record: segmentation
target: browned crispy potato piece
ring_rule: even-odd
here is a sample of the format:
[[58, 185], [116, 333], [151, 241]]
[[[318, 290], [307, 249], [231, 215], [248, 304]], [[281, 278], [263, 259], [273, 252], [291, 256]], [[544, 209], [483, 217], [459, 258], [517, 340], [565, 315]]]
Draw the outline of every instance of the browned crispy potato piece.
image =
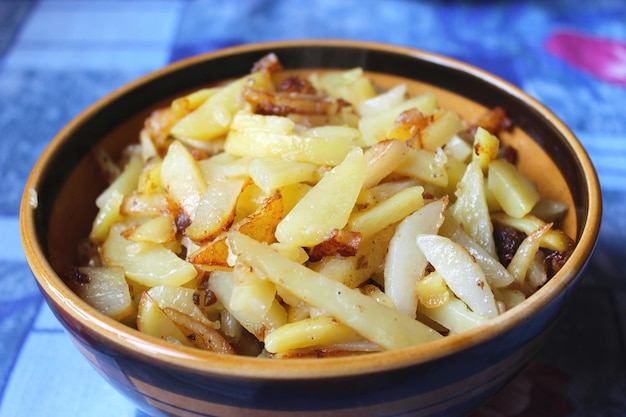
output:
[[307, 79], [300, 76], [294, 74], [287, 77], [280, 85], [277, 90], [280, 92], [289, 93], [311, 94], [315, 94], [318, 92], [313, 85]]
[[498, 106], [488, 110], [473, 121], [468, 128], [460, 132], [459, 131], [459, 136], [466, 140], [467, 142], [471, 143], [478, 128], [482, 128], [486, 130], [490, 133], [496, 135], [503, 131], [511, 130], [513, 126], [512, 121], [508, 118], [504, 109]]
[[218, 353], [223, 354], [236, 354], [235, 350], [219, 332], [207, 325], [194, 319], [188, 315], [170, 307], [162, 309], [166, 316], [175, 323], [175, 324], [196, 347]]
[[355, 256], [357, 252], [362, 238], [361, 233], [348, 231], [340, 229], [333, 229], [330, 235], [321, 243], [312, 247], [309, 253], [309, 259], [312, 261], [316, 261], [320, 260], [325, 256], [332, 256], [336, 255], [347, 256]]
[[165, 107], [153, 111], [149, 117], [145, 120], [144, 127], [144, 132], [147, 133], [150, 138], [161, 154], [165, 153], [171, 140], [169, 137], [170, 130], [181, 118], [169, 107]]
[[282, 71], [283, 67], [276, 54], [274, 53], [269, 53], [254, 63], [253, 68], [252, 66], [251, 72], [266, 71], [273, 73], [277, 72]]
[[273, 92], [263, 91], [249, 87], [244, 87], [242, 96], [244, 100], [256, 105], [256, 113], [260, 114], [285, 116], [291, 114], [333, 115], [337, 114], [341, 109], [349, 104], [344, 100], [331, 97], [311, 94], [303, 94], [287, 92]]
[[417, 148], [422, 148], [421, 143], [421, 132], [434, 121], [434, 115], [425, 115], [416, 108], [411, 108], [401, 113], [397, 118], [394, 124], [394, 128], [388, 133], [388, 137], [392, 139], [398, 139], [407, 142]]
[[[274, 242], [274, 234], [277, 225], [282, 218], [284, 209], [282, 194], [278, 191], [266, 199], [263, 205], [255, 212], [249, 215], [233, 226], [233, 228], [261, 242], [270, 243]], [[228, 248], [225, 241], [228, 234], [224, 233], [191, 255], [189, 259], [191, 263], [210, 269], [231, 269], [227, 262], [228, 252]]]

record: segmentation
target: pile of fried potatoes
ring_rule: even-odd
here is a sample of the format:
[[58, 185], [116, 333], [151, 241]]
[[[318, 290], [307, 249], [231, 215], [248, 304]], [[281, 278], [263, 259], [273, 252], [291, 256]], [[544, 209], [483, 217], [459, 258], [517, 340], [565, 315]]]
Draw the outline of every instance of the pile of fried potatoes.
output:
[[405, 84], [381, 91], [359, 68], [278, 77], [283, 67], [273, 53], [255, 63], [250, 75], [190, 93], [155, 111], [146, 121], [138, 142], [129, 146], [116, 164], [100, 148], [93, 151], [111, 183], [96, 200], [98, 210], [90, 235], [78, 249], [80, 263], [67, 276], [68, 285], [92, 307], [147, 334], [175, 343], [222, 353], [275, 358], [333, 356], [396, 349], [428, 342], [475, 327], [518, 305], [544, 284], [566, 260], [575, 243], [555, 226], [568, 210], [566, 204], [542, 199], [535, 185], [517, 170], [515, 150], [502, 144], [497, 135], [512, 126], [502, 108], [491, 109], [477, 121], [462, 120], [457, 113], [440, 107], [433, 92], [409, 97]]

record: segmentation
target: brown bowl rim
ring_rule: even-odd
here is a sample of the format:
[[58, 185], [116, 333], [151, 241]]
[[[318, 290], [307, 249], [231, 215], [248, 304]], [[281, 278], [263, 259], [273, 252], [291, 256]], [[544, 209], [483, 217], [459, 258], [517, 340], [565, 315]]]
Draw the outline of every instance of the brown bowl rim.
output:
[[[586, 151], [570, 129], [553, 113], [542, 104], [512, 84], [494, 75], [458, 60], [418, 49], [389, 44], [361, 41], [324, 39], [263, 42], [226, 48], [198, 55], [170, 64], [126, 84], [93, 103], [65, 126], [48, 145], [34, 166], [26, 184], [20, 208], [20, 230], [27, 261], [41, 289], [52, 302], [60, 307], [84, 328], [97, 334], [100, 339], [126, 354], [160, 364], [202, 374], [217, 374], [237, 378], [274, 379], [313, 379], [366, 374], [416, 365], [441, 358], [487, 341], [510, 330], [547, 306], [550, 301], [573, 282], [587, 263], [595, 247], [601, 219], [602, 203], [600, 185], [593, 165]], [[220, 355], [182, 346], [177, 346], [141, 333], [94, 310], [67, 287], [46, 259], [45, 253], [37, 239], [36, 222], [36, 210], [33, 204], [32, 190], [38, 190], [47, 162], [53, 159], [64, 139], [84, 121], [91, 117], [113, 100], [147, 82], [195, 63], [218, 57], [263, 49], [278, 50], [289, 47], [305, 47], [336, 46], [387, 51], [439, 64], [454, 70], [469, 73], [524, 101], [542, 113], [548, 123], [554, 125], [572, 148], [579, 161], [587, 186], [588, 213], [580, 231], [577, 245], [565, 268], [558, 273], [541, 289], [521, 305], [476, 328], [429, 343], [392, 351], [355, 356], [328, 358], [322, 360], [306, 359], [272, 360], [261, 358]]]

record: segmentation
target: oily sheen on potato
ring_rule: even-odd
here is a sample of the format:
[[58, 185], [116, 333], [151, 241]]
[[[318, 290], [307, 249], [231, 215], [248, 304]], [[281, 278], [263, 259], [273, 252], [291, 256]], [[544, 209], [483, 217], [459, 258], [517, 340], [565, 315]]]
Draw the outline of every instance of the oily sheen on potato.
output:
[[502, 108], [489, 109], [477, 120], [463, 120], [454, 110], [442, 108], [432, 91], [409, 97], [404, 83], [385, 89], [375, 85], [361, 69], [285, 74], [277, 56], [270, 54], [254, 64], [251, 74], [176, 98], [168, 107], [156, 109], [115, 164], [99, 148], [94, 151], [110, 181], [95, 203], [98, 209], [89, 235], [79, 249], [86, 264], [76, 266], [66, 278], [69, 286], [93, 308], [144, 333], [177, 344], [215, 352], [277, 359], [350, 355], [403, 348], [429, 342], [473, 328], [517, 306], [549, 280], [565, 262], [575, 243], [558, 228], [568, 206], [541, 198], [536, 186], [517, 168], [515, 152], [498, 137], [513, 125]]

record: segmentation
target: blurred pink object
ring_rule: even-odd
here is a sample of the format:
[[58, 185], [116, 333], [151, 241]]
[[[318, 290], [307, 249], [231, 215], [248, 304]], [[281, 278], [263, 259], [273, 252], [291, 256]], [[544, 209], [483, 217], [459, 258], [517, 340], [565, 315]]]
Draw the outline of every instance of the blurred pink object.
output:
[[600, 79], [626, 87], [626, 42], [593, 37], [586, 34], [569, 31], [560, 31], [552, 34], [547, 40], [545, 45], [547, 50], [580, 70], [590, 73]]

